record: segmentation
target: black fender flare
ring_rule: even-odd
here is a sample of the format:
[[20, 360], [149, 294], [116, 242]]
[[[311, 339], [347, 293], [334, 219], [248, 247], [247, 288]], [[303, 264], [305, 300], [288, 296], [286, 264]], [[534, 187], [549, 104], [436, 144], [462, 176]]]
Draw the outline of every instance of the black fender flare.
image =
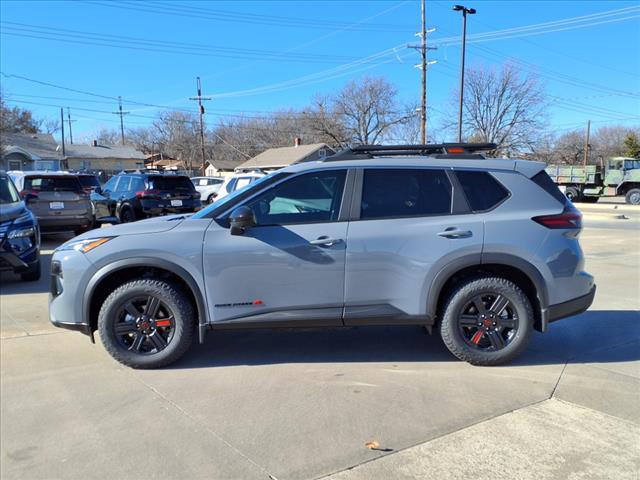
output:
[[447, 281], [457, 272], [466, 268], [476, 266], [480, 267], [484, 264], [502, 265], [515, 268], [523, 272], [534, 285], [540, 306], [541, 324], [541, 331], [546, 331], [548, 323], [548, 292], [546, 284], [542, 275], [534, 265], [527, 261], [519, 257], [513, 255], [502, 253], [483, 253], [479, 264], [477, 254], [465, 255], [450, 262], [439, 271], [435, 276], [430, 286], [427, 298], [427, 314], [435, 319], [438, 301], [443, 288]]
[[[91, 301], [99, 283], [111, 274], [117, 271], [133, 267], [152, 267], [162, 269], [168, 271], [181, 278], [188, 286], [195, 299], [199, 322], [198, 328], [199, 336], [199, 342], [203, 343], [205, 334], [208, 324], [208, 313], [204, 296], [198, 284], [191, 274], [184, 268], [168, 260], [152, 257], [131, 257], [133, 258], [122, 259], [106, 265], [98, 269], [88, 282], [83, 295], [83, 316], [86, 320], [89, 330], [91, 330], [90, 317], [90, 313]], [[93, 341], [93, 332], [90, 333]]]

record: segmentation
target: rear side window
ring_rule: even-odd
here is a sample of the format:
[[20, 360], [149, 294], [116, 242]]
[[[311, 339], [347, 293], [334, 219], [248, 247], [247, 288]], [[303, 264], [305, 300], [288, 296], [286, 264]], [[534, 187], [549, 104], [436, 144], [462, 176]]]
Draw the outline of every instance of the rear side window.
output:
[[79, 176], [78, 178], [82, 186], [87, 188], [90, 187], [96, 187], [100, 186], [100, 184], [96, 176], [82, 175], [84, 176]]
[[554, 198], [558, 201], [563, 204], [567, 204], [567, 199], [564, 194], [560, 191], [558, 187], [549, 176], [546, 171], [542, 170], [537, 174], [530, 179]]
[[194, 190], [193, 184], [188, 177], [166, 176], [155, 176], [153, 177], [149, 177], [150, 188], [157, 190], [166, 190], [170, 191], [177, 190], [185, 190], [190, 191]]
[[509, 193], [492, 175], [487, 172], [481, 171], [461, 171], [456, 171], [456, 175], [462, 187], [470, 207], [472, 211], [479, 212], [488, 210], [496, 206], [508, 197]]
[[33, 176], [31, 177], [26, 177], [24, 181], [24, 190], [48, 192], [57, 191], [70, 191], [77, 192], [82, 190], [79, 180], [73, 176]]
[[452, 197], [452, 186], [445, 172], [441, 170], [417, 169], [365, 169], [360, 218], [365, 219], [443, 215], [451, 213]]

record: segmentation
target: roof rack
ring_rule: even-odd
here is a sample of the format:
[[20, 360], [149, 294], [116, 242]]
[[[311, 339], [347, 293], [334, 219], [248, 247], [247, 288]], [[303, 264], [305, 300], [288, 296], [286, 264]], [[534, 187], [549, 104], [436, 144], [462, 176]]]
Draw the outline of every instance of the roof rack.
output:
[[457, 158], [485, 158], [481, 155], [476, 155], [477, 152], [495, 150], [498, 146], [493, 143], [444, 143], [438, 144], [398, 145], [361, 145], [345, 149], [331, 156], [325, 158], [323, 162], [362, 159], [368, 159], [380, 156], [425, 156], [436, 155], [440, 158], [445, 158], [449, 156], [454, 156]]

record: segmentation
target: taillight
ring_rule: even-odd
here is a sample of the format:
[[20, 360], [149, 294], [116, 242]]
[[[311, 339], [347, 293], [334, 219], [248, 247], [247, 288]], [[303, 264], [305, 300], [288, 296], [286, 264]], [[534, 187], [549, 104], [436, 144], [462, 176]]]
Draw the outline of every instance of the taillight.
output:
[[28, 190], [22, 190], [19, 194], [22, 199], [24, 199], [27, 195], [31, 195], [33, 197], [38, 197], [38, 193], [36, 191]]
[[135, 194], [137, 198], [144, 199], [155, 199], [159, 198], [160, 191], [158, 190], [146, 190], [144, 191], [140, 191]]
[[550, 229], [582, 229], [582, 216], [580, 212], [573, 208], [566, 208], [562, 213], [554, 215], [548, 215], [533, 217], [532, 220]]
[[192, 195], [193, 199], [199, 199], [201, 196], [200, 192], [194, 191], [196, 192], [192, 192]]

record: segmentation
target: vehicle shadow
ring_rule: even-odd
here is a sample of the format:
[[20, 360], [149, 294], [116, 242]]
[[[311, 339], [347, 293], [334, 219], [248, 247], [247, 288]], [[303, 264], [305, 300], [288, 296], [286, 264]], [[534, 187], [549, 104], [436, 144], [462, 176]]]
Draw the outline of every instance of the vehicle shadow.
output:
[[[295, 363], [386, 362], [459, 362], [447, 349], [437, 333], [425, 336], [421, 327], [411, 326], [394, 327], [364, 327], [352, 328], [285, 330], [219, 331], [209, 333], [204, 344], [195, 346], [184, 358], [167, 368], [174, 369], [217, 367], [239, 365], [259, 365]], [[640, 338], [640, 313], [636, 311], [590, 311], [551, 325], [549, 332], [542, 334], [535, 331], [525, 352], [510, 364], [504, 367], [546, 365], [589, 362], [594, 363], [627, 362], [640, 360], [640, 348], [613, 348], [622, 345], [627, 345]]]
[[52, 253], [41, 253], [40, 257], [41, 265], [41, 276], [39, 280], [32, 282], [22, 281], [20, 275], [9, 272], [4, 272], [0, 273], [0, 295], [19, 294], [48, 293], [50, 286], [50, 269]]

